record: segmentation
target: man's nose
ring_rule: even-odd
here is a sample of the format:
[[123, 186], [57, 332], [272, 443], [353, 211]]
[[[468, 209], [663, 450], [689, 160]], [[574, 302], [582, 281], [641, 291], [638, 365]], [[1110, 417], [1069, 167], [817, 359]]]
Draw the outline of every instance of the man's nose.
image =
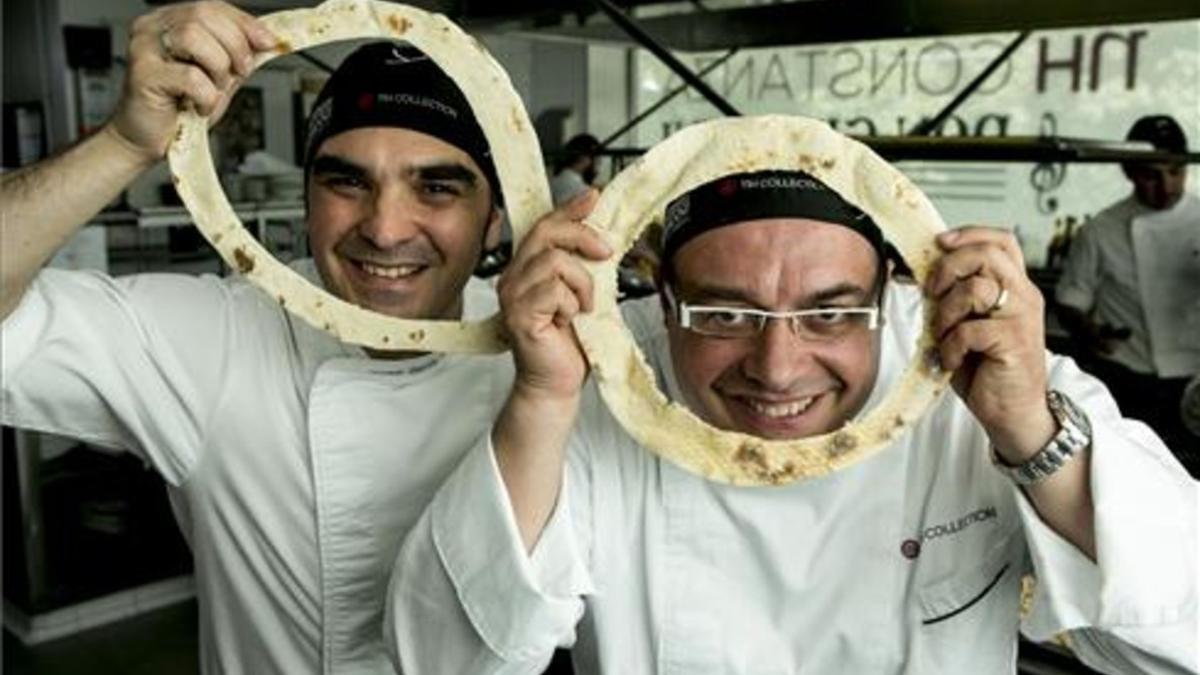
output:
[[811, 364], [812, 356], [811, 346], [794, 332], [788, 320], [770, 319], [755, 340], [751, 351], [744, 360], [743, 373], [768, 391], [785, 391], [791, 388], [800, 375]]
[[416, 200], [407, 189], [389, 186], [378, 190], [367, 204], [368, 210], [360, 222], [358, 229], [362, 237], [381, 249], [389, 249], [414, 237], [420, 232], [421, 212]]

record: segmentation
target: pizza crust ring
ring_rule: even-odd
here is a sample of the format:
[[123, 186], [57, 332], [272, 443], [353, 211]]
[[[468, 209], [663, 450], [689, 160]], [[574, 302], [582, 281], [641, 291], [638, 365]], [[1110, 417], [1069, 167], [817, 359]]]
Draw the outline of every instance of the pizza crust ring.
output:
[[594, 286], [595, 311], [577, 316], [574, 324], [603, 398], [616, 418], [639, 443], [686, 470], [715, 481], [737, 485], [777, 485], [823, 476], [869, 457], [903, 433], [944, 391], [951, 375], [939, 369], [931, 326], [932, 305], [924, 302], [924, 330], [918, 340], [915, 358], [883, 401], [858, 421], [829, 434], [781, 442], [711, 427], [682, 405], [670, 402], [657, 385], [655, 377], [624, 322], [617, 304], [616, 266], [651, 221], [660, 221], [667, 203], [695, 187], [729, 174], [765, 170], [800, 170], [811, 174], [872, 217], [909, 266], [918, 282], [923, 282], [940, 253], [934, 238], [947, 227], [928, 199], [910, 180], [863, 145], [836, 132], [820, 121], [792, 116], [763, 116], [719, 119], [687, 127], [651, 149], [609, 184], [586, 222], [601, 233], [616, 253], [603, 263], [588, 263]]
[[[276, 12], [260, 19], [280, 39], [278, 53], [259, 56], [255, 68], [276, 56], [326, 43], [359, 38], [404, 39], [421, 49], [459, 85], [487, 138], [500, 179], [507, 215], [518, 243], [536, 220], [551, 210], [551, 200], [539, 144], [523, 104], [506, 73], [480, 43], [443, 16], [400, 4], [367, 0], [329, 0], [315, 8]], [[497, 314], [479, 322], [412, 320], [386, 316], [348, 303], [319, 288], [274, 258], [241, 224], [221, 186], [208, 147], [208, 119], [190, 110], [181, 113], [178, 129], [168, 151], [172, 179], [196, 225], [229, 266], [251, 280], [292, 313], [345, 342], [383, 350], [410, 350], [467, 353], [493, 353], [508, 350]]]

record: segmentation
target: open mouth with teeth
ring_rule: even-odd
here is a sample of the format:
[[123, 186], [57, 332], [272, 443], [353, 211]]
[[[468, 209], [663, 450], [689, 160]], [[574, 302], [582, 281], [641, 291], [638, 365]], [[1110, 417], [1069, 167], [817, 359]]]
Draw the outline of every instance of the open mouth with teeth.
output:
[[792, 438], [810, 435], [821, 432], [817, 427], [817, 415], [813, 405], [823, 398], [822, 394], [783, 401], [767, 400], [745, 396], [729, 397], [730, 407], [736, 422], [743, 430], [756, 435], [769, 438]]
[[796, 416], [804, 412], [811, 404], [815, 397], [809, 397], [801, 400], [782, 403], [768, 403], [752, 400], [748, 401], [749, 405], [757, 414], [776, 419]]
[[356, 268], [367, 276], [377, 278], [392, 280], [402, 279], [411, 277], [426, 269], [426, 266], [414, 264], [383, 265], [360, 261], [355, 264]]

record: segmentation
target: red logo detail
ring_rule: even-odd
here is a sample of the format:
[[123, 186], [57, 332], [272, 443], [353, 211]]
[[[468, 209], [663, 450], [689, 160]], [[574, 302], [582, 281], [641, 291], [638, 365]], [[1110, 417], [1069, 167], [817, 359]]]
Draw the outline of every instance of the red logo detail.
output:
[[734, 178], [727, 178], [717, 185], [717, 190], [718, 194], [723, 197], [731, 197], [738, 189], [738, 181]]
[[915, 559], [919, 556], [921, 548], [920, 542], [914, 539], [907, 539], [901, 543], [900, 549], [903, 556], [907, 559], [911, 560]]
[[370, 111], [374, 107], [375, 99], [375, 95], [371, 93], [364, 93], [359, 96], [357, 103], [358, 108], [362, 111]]

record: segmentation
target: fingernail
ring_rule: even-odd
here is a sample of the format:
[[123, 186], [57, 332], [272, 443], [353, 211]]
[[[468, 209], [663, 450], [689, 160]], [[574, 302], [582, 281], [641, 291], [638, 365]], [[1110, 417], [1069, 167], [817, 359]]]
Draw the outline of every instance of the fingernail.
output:
[[269, 30], [259, 25], [256, 29], [258, 40], [265, 48], [271, 48], [276, 46], [278, 42], [277, 37]]
[[936, 238], [939, 243], [950, 245], [956, 242], [960, 235], [959, 231], [952, 230], [946, 232], [940, 233]]

